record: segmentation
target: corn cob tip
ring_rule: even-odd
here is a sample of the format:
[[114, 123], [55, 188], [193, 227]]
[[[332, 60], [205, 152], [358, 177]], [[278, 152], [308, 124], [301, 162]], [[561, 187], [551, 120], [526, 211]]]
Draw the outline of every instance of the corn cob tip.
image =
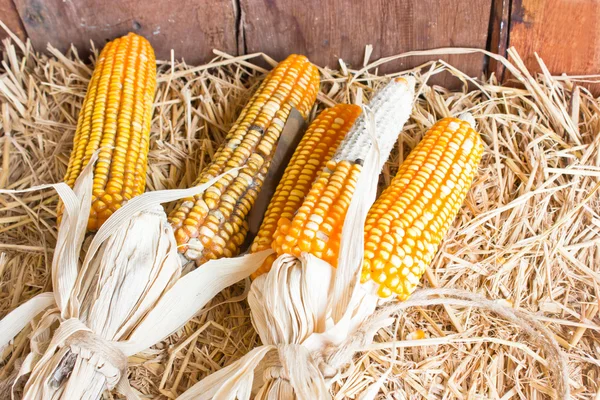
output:
[[414, 76], [410, 75], [401, 76], [394, 79], [388, 83], [387, 87], [396, 87], [402, 90], [406, 90], [406, 91], [414, 96], [414, 93], [416, 84], [416, 80]]
[[143, 39], [147, 41], [148, 41], [145, 37], [134, 32], [129, 32], [125, 35], [121, 37], [128, 37], [126, 36], [134, 37], [138, 37]]
[[285, 60], [294, 58], [298, 61], [305, 62], [310, 62], [307, 56], [301, 54], [291, 53], [293, 54], [289, 54], [285, 59]]
[[[399, 134], [410, 115], [414, 99], [415, 79], [410, 76], [393, 79], [376, 93], [369, 103], [368, 107], [372, 112], [375, 124], [374, 128], [380, 152], [381, 163], [380, 168], [382, 168], [397, 140]], [[356, 121], [333, 158], [334, 161], [348, 160], [353, 162], [357, 160], [364, 160], [372, 143], [371, 139], [372, 135], [369, 133], [371, 116], [367, 113], [363, 113]]]
[[416, 84], [416, 80], [414, 76], [410, 75], [405, 75], [407, 76], [401, 76], [394, 79], [393, 82], [400, 84], [405, 85], [409, 88], [413, 89], [413, 91]]
[[464, 112], [459, 115], [458, 118], [459, 119], [468, 123], [471, 125], [471, 128], [476, 129], [476, 123], [474, 118], [472, 114], [468, 112]]

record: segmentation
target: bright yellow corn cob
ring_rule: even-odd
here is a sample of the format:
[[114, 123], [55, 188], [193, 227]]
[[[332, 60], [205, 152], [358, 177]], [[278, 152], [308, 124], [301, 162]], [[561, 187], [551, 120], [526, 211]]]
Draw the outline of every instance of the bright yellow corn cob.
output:
[[245, 108], [228, 134], [223, 145], [219, 148], [212, 163], [200, 175], [195, 184], [202, 184], [231, 169], [238, 167], [245, 167], [236, 173], [226, 175], [201, 195], [181, 201], [169, 216], [180, 251], [189, 259], [194, 261], [199, 265], [211, 259], [219, 258], [227, 254], [224, 250], [231, 237], [240, 234], [242, 225], [257, 196], [269, 166], [278, 139], [293, 106], [306, 118], [315, 101], [319, 86], [319, 70], [302, 55], [291, 55], [270, 72]]
[[[308, 252], [326, 261], [335, 267], [337, 263], [342, 227], [365, 158], [371, 146], [371, 138], [368, 128], [368, 116], [362, 114], [358, 119], [337, 151], [313, 184], [304, 201], [293, 218], [283, 216], [279, 219], [272, 246], [278, 255], [286, 253], [298, 256], [303, 252]], [[413, 95], [413, 84], [405, 79], [398, 78], [379, 91], [370, 102], [369, 107], [374, 113], [375, 130], [382, 160], [386, 160], [410, 112]]]
[[[131, 33], [106, 44], [97, 61], [79, 117], [72, 151], [65, 179], [66, 183], [72, 187], [81, 172], [95, 152], [100, 149], [98, 159], [94, 167], [92, 206], [88, 223], [88, 230], [97, 230], [107, 218], [127, 200], [144, 192], [145, 186], [153, 99], [156, 85], [156, 66], [154, 52], [149, 42], [143, 37]], [[58, 210], [59, 219], [62, 211], [62, 203]]]
[[[268, 207], [262, 223], [250, 249], [251, 252], [258, 252], [270, 248], [277, 225], [277, 221], [281, 218], [292, 219], [294, 214], [301, 205], [313, 182], [319, 173], [325, 166], [327, 161], [331, 159], [335, 152], [362, 110], [358, 105], [339, 104], [321, 112], [317, 118], [312, 122], [297, 147], [279, 183]], [[276, 256], [272, 254], [252, 276], [254, 278], [269, 271], [270, 267]]]
[[372, 280], [379, 284], [379, 296], [386, 297], [395, 294], [402, 300], [406, 299], [413, 291], [434, 256], [441, 241], [462, 205], [477, 170], [483, 151], [483, 146], [479, 135], [469, 122], [454, 118], [445, 118], [434, 125], [402, 164], [396, 176], [373, 205], [368, 214], [365, 227], [365, 251], [361, 282]]

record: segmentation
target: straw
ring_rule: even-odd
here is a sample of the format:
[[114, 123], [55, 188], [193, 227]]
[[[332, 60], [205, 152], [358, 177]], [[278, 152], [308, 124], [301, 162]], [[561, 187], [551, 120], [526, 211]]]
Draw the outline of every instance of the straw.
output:
[[[520, 87], [505, 86], [494, 80], [475, 80], [444, 62], [431, 61], [416, 69], [418, 101], [380, 180], [380, 190], [393, 176], [402, 160], [437, 118], [471, 112], [486, 144], [482, 166], [464, 206], [429, 269], [423, 286], [465, 290], [530, 313], [542, 323], [561, 346], [568, 362], [571, 399], [599, 399], [600, 387], [600, 199], [598, 188], [600, 165], [600, 104], [581, 83], [600, 81], [599, 76], [551, 76], [541, 64], [542, 76], [527, 71], [517, 52], [511, 49], [510, 60], [500, 59]], [[557, 392], [548, 364], [555, 357], [534, 342], [515, 323], [485, 309], [446, 304], [406, 309], [391, 327], [380, 330], [373, 345], [356, 356], [330, 388], [335, 399], [353, 398], [384, 375], [384, 383], [377, 398], [552, 398]], [[6, 40], [0, 72], [0, 187], [14, 190], [63, 180], [75, 126], [92, 67], [78, 59], [73, 51], [62, 54], [53, 48], [51, 57], [34, 52], [30, 43]], [[213, 154], [262, 75], [264, 62], [271, 59], [262, 53], [237, 57], [218, 52], [213, 62], [197, 68], [174, 60], [159, 63], [158, 80], [148, 173], [148, 190], [188, 187]], [[246, 281], [225, 290], [180, 331], [153, 348], [129, 358], [130, 379], [134, 387], [151, 398], [172, 399], [205, 376], [236, 360], [261, 343], [250, 322]], [[57, 198], [52, 192], [36, 192], [18, 196], [0, 195], [0, 317], [51, 286], [49, 272], [56, 237], [55, 210]], [[366, 103], [375, 90], [391, 78], [372, 74], [380, 63], [365, 56], [365, 68], [341, 64], [340, 70], [325, 70], [317, 110], [339, 102]], [[28, 350], [27, 329], [0, 356], [0, 381], [12, 375]], [[433, 76], [451, 73], [462, 81], [476, 83], [472, 92], [456, 92], [426, 84]], [[475, 49], [440, 49], [397, 56], [463, 54], [479, 51]], [[428, 340], [405, 340], [421, 329]]]

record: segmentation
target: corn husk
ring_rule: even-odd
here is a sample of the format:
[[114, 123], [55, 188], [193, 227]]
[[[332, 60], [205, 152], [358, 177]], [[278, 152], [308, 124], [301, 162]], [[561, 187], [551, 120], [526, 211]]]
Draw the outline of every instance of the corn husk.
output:
[[[83, 247], [91, 200], [94, 156], [77, 181], [73, 191], [64, 183], [33, 188], [28, 191], [54, 187], [65, 204], [66, 217], [62, 219], [52, 265], [53, 292], [40, 294], [17, 308], [0, 321], [0, 348], [6, 346], [26, 324], [32, 324], [31, 351], [26, 357], [15, 379], [26, 378], [23, 399], [98, 399], [105, 390], [114, 388], [130, 399], [139, 398], [127, 381], [127, 357], [148, 348], [177, 330], [196, 314], [220, 291], [252, 273], [268, 255], [269, 250], [234, 260], [222, 260], [210, 262], [182, 277], [182, 263], [172, 229], [160, 204], [202, 192], [222, 176], [192, 189], [149, 192], [130, 201], [107, 220], [94, 237], [84, 252]], [[2, 190], [2, 194], [15, 191]]]

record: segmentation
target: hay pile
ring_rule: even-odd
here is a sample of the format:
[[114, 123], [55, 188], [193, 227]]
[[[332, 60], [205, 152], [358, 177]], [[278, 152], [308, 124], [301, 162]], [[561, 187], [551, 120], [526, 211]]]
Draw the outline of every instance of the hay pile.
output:
[[[481, 168], [466, 203], [426, 275], [423, 286], [465, 289], [530, 312], [551, 329], [568, 359], [572, 399], [600, 399], [600, 183], [600, 102], [574, 79], [550, 76], [540, 62], [545, 73], [533, 78], [513, 51], [510, 64], [502, 58], [509, 71], [525, 88], [502, 87], [493, 77], [487, 81], [475, 81], [443, 62], [430, 62], [416, 69], [418, 102], [380, 181], [383, 187], [390, 180], [401, 161], [436, 119], [466, 111], [473, 113], [487, 148]], [[357, 357], [331, 388], [335, 399], [353, 398], [385, 372], [391, 372], [380, 397], [393, 399], [434, 398], [504, 398], [540, 399], [553, 397], [554, 385], [545, 352], [527, 340], [517, 327], [481, 309], [438, 306], [408, 310], [391, 328], [380, 331], [375, 344]], [[92, 67], [73, 50], [64, 55], [51, 48], [52, 57], [40, 55], [16, 39], [5, 43], [0, 75], [0, 187], [16, 189], [63, 180], [76, 123]], [[233, 57], [217, 52], [215, 61], [196, 68], [173, 60], [160, 62], [149, 161], [148, 190], [189, 187], [197, 171], [207, 163], [265, 70], [253, 63], [263, 60], [272, 65], [273, 60], [262, 54]], [[152, 349], [130, 358], [131, 384], [151, 398], [173, 398], [211, 372], [235, 360], [257, 345], [259, 340], [251, 325], [245, 294], [250, 284], [244, 281], [222, 292], [204, 311], [179, 332]], [[51, 290], [49, 272], [56, 235], [55, 216], [56, 195], [49, 191], [15, 196], [0, 196], [0, 317], [39, 292]], [[342, 63], [339, 71], [324, 70], [318, 109], [340, 102], [365, 103], [376, 88], [390, 78], [374, 76], [375, 68], [351, 69]], [[27, 329], [0, 355], [0, 381], [12, 373], [28, 350]], [[449, 72], [466, 83], [461, 93], [426, 84], [432, 76]], [[415, 53], [437, 55], [450, 50]], [[451, 49], [465, 54], [469, 49]], [[468, 82], [475, 90], [466, 92]]]

